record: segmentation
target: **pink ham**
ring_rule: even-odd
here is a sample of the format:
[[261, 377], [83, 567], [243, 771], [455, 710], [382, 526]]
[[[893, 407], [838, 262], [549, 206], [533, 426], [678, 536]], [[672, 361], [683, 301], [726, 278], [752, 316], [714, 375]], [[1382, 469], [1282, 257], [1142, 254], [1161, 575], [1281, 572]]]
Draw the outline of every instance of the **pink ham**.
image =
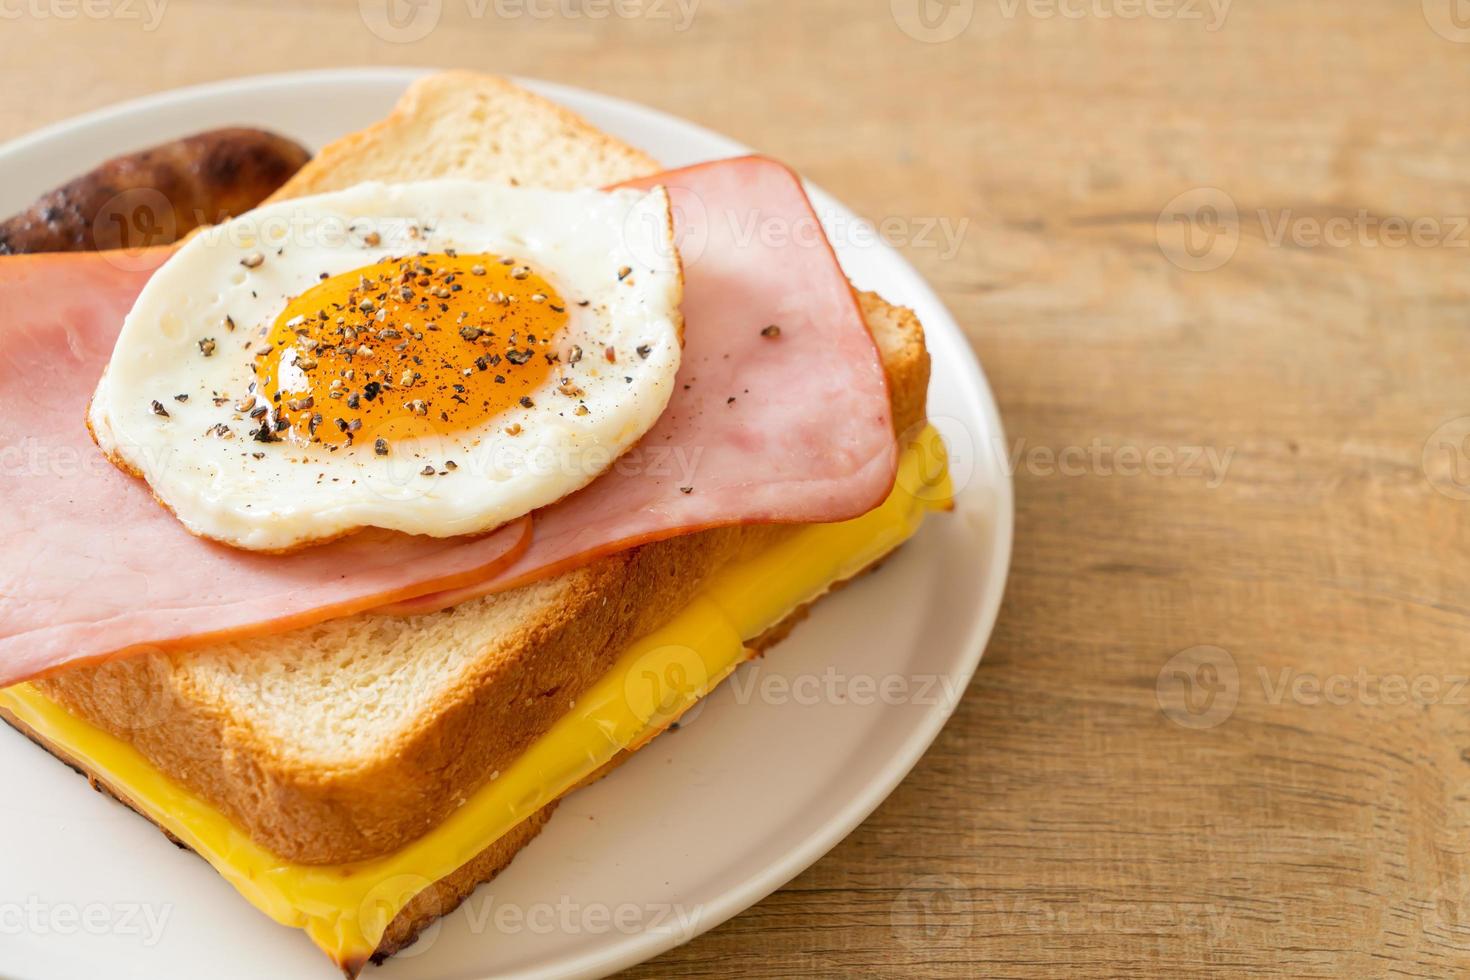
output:
[[526, 520], [479, 540], [433, 540], [372, 531], [289, 557], [242, 553], [192, 537], [137, 481], [116, 471], [93, 446], [84, 426], [86, 402], [108, 359], [121, 320], [164, 251], [139, 271], [125, 271], [104, 255], [14, 257], [0, 260], [0, 613], [0, 686], [148, 648], [175, 649], [223, 638], [281, 631], [372, 608], [419, 613], [505, 589], [637, 544], [712, 527], [761, 522], [830, 522], [856, 517], [882, 502], [895, 480], [896, 452], [884, 372], [861, 312], [796, 176], [774, 161], [748, 158], [698, 166], [640, 182], [669, 186], [677, 208], [686, 274], [686, 348], [678, 386], [666, 414], [636, 449], [588, 488], [537, 514], [532, 536]]
[[291, 629], [483, 578], [520, 554], [529, 538], [529, 518], [480, 539], [439, 540], [373, 532], [286, 557], [244, 553], [195, 538], [152, 498], [147, 486], [115, 469], [94, 446], [84, 425], [88, 398], [110, 356], [121, 322], [148, 276], [170, 253], [162, 249], [124, 264], [104, 253], [6, 257], [0, 261], [0, 688], [86, 662], [144, 649], [173, 648], [223, 638]]
[[477, 596], [504, 590], [629, 547], [701, 529], [738, 524], [831, 522], [854, 518], [877, 506], [891, 490], [895, 476], [896, 448], [883, 365], [854, 296], [796, 174], [773, 160], [751, 156], [692, 167], [637, 182], [631, 186], [670, 188], [686, 275], [684, 359], [674, 397], [659, 423], [632, 452], [587, 488], [536, 514], [532, 546], [498, 575], [474, 585], [397, 604], [387, 611], [409, 614], [444, 608]]

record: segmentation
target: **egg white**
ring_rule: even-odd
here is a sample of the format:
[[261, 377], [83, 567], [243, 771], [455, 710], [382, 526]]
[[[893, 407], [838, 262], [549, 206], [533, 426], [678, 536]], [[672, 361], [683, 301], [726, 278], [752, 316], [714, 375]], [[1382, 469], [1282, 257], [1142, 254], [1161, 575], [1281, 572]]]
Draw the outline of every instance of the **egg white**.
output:
[[[586, 486], [655, 424], [672, 394], [681, 354], [683, 282], [665, 190], [545, 192], [454, 179], [398, 184], [366, 183], [343, 191], [271, 204], [197, 235], [151, 277], [128, 315], [88, 415], [98, 446], [119, 465], [137, 474], [193, 533], [246, 549], [280, 552], [370, 526], [439, 537], [483, 533]], [[248, 349], [289, 303], [327, 275], [349, 272], [387, 257], [446, 252], [513, 256], [547, 279], [567, 302], [568, 321], [556, 345], [619, 353], [615, 363], [589, 355], [573, 369], [585, 415], [549, 391], [461, 434], [414, 436], [380, 457], [369, 442], [329, 453], [324, 446], [218, 438], [208, 433], [219, 423], [242, 427], [235, 404], [254, 379]], [[205, 340], [215, 345], [211, 357], [201, 353]], [[553, 386], [564, 367], [546, 379]]]

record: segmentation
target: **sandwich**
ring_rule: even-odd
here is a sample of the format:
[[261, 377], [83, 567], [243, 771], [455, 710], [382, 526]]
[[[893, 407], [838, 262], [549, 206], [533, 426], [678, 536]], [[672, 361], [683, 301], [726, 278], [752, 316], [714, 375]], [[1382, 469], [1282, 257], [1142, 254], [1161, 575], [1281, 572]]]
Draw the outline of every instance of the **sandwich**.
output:
[[[732, 672], [787, 637], [814, 602], [879, 564], [950, 500], [943, 445], [924, 417], [930, 363], [915, 315], [847, 283], [795, 174], [756, 156], [671, 171], [556, 105], [499, 78], [454, 71], [415, 82], [386, 120], [325, 147], [258, 208], [168, 248], [0, 259], [0, 308], [9, 338], [0, 401], [12, 405], [0, 442], [20, 433], [88, 466], [35, 468], [3, 489], [10, 586], [0, 592], [0, 718], [206, 860], [259, 911], [306, 934], [350, 977], [400, 950], [507, 866], [538, 834], [564, 795], [605, 775], [670, 727]], [[752, 220], [810, 233], [741, 237]]]

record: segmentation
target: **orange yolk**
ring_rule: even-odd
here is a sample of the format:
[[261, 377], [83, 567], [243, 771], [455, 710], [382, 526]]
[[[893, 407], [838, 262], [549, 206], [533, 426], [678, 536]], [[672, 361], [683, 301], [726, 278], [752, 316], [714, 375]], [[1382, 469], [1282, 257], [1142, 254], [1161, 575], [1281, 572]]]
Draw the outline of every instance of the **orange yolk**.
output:
[[482, 427], [508, 408], [528, 402], [547, 377], [556, 358], [553, 341], [567, 322], [566, 304], [549, 283], [517, 260], [493, 255], [461, 255], [445, 253], [391, 259], [325, 279], [291, 301], [272, 326], [256, 356], [253, 416], [260, 424], [257, 441], [285, 440], [339, 446], [368, 444], [385, 454], [394, 439], [460, 433]]

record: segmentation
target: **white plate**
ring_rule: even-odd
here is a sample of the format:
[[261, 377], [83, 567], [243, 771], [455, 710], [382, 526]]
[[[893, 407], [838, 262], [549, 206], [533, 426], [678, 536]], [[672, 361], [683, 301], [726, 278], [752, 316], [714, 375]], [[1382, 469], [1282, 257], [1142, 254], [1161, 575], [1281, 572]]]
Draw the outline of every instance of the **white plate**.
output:
[[[979, 662], [1002, 596], [1012, 537], [1012, 497], [1001, 425], [991, 394], [966, 342], [940, 300], [899, 255], [863, 231], [850, 211], [814, 188], [814, 200], [835, 239], [842, 264], [856, 284], [916, 310], [925, 326], [934, 366], [929, 409], [951, 447], [959, 493], [956, 513], [935, 518], [881, 571], [829, 600], [764, 662], [741, 669], [679, 732], [658, 740], [612, 777], [567, 799], [546, 830], [501, 876], [375, 975], [383, 979], [602, 975], [653, 957], [741, 912], [790, 880], [844, 838], [894, 789], [937, 735]], [[7, 781], [0, 826], [0, 975], [13, 980], [54, 980], [90, 975], [117, 977], [329, 978], [335, 971], [302, 934], [281, 928], [250, 908], [200, 860], [171, 846], [150, 825], [89, 790], [86, 783], [10, 731], [0, 729], [0, 769]], [[253, 124], [275, 129], [315, 146], [382, 117], [417, 71], [351, 69], [253, 78], [171, 92], [79, 117], [0, 147], [0, 213], [11, 214], [50, 186], [117, 153], [222, 124]], [[526, 83], [673, 166], [738, 154], [745, 146], [653, 110], [565, 86]], [[878, 696], [863, 693], [868, 681], [888, 684]]]

